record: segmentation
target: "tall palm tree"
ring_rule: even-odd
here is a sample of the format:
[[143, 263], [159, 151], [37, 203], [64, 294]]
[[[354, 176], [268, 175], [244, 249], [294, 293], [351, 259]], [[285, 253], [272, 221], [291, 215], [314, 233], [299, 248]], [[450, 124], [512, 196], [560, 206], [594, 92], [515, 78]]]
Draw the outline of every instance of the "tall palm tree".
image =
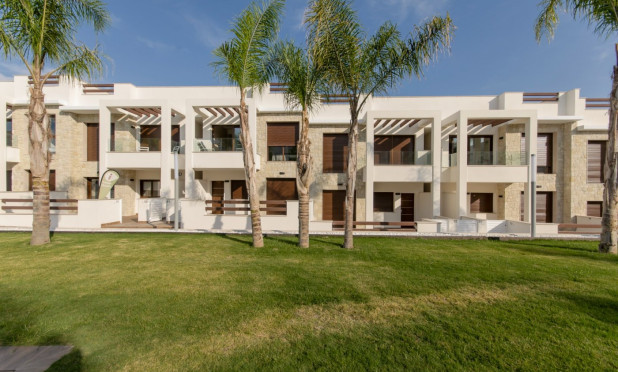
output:
[[[30, 100], [28, 111], [29, 121], [28, 125], [30, 164], [33, 188], [33, 227], [31, 239], [31, 245], [47, 244], [50, 240], [49, 175], [49, 166], [51, 159], [50, 146], [50, 125], [46, 110], [43, 89], [45, 82], [53, 75], [71, 79], [89, 79], [103, 72], [103, 64], [101, 56], [97, 48], [91, 49], [75, 40], [76, 33], [83, 23], [90, 24], [97, 33], [104, 30], [111, 20], [103, 2], [98, 0], [5, 0], [0, 3], [0, 45], [5, 58], [20, 58], [32, 77], [32, 83], [29, 88]], [[49, 66], [46, 73], [42, 72]]]
[[[604, 183], [602, 226], [601, 240], [599, 244], [599, 252], [618, 254], [618, 151], [616, 139], [618, 128], [618, 42], [615, 46], [617, 61], [613, 69], [612, 86], [610, 97], [610, 112], [608, 132], [608, 146], [604, 166]], [[559, 19], [558, 11], [564, 10], [571, 14], [574, 19], [581, 18], [587, 21], [597, 35], [608, 38], [615, 35], [618, 30], [618, 0], [545, 0], [540, 3], [541, 11], [536, 21], [535, 28], [536, 37], [539, 42], [544, 35], [551, 40], [554, 35]]]
[[307, 17], [309, 49], [319, 63], [325, 65], [327, 70], [325, 80], [329, 94], [341, 94], [349, 98], [349, 108], [351, 117], [348, 132], [348, 156], [346, 180], [345, 219], [345, 229], [344, 248], [353, 248], [353, 225], [354, 195], [357, 173], [357, 147], [359, 131], [358, 119], [369, 97], [375, 94], [385, 94], [405, 77], [422, 75], [423, 67], [435, 59], [439, 52], [449, 48], [454, 26], [450, 17], [434, 17], [421, 26], [415, 27], [407, 38], [403, 38], [395, 25], [389, 22], [384, 23], [373, 36], [367, 38], [362, 31], [356, 13], [351, 9], [350, 0], [311, 0], [309, 6]]
[[240, 138], [243, 148], [243, 157], [250, 209], [254, 247], [264, 247], [261, 224], [259, 195], [256, 180], [256, 169], [248, 119], [248, 111], [246, 103], [246, 97], [248, 89], [261, 90], [268, 82], [268, 76], [265, 62], [270, 45], [275, 39], [279, 29], [280, 19], [284, 4], [284, 0], [271, 0], [260, 5], [254, 2], [249, 5], [236, 19], [232, 31], [234, 36], [231, 41], [225, 42], [214, 51], [215, 60], [212, 64], [218, 74], [233, 84], [237, 85], [240, 91]]
[[310, 150], [309, 129], [309, 113], [320, 103], [319, 88], [324, 71], [321, 65], [317, 64], [316, 60], [305, 51], [291, 43], [282, 43], [272, 50], [273, 58], [269, 65], [271, 74], [286, 84], [284, 96], [288, 109], [301, 108], [301, 127], [299, 139], [297, 146], [297, 171], [296, 178], [299, 200], [299, 246], [304, 249], [309, 247], [309, 190], [312, 174], [312, 158]]

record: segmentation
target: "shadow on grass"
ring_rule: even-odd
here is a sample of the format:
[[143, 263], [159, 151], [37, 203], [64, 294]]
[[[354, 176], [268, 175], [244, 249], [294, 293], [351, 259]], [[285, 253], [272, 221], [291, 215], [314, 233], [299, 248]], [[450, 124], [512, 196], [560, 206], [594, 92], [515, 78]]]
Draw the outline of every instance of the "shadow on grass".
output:
[[618, 262], [618, 257], [611, 255], [600, 253], [583, 247], [571, 246], [558, 246], [558, 245], [545, 242], [527, 241], [510, 241], [506, 243], [508, 248], [531, 253], [557, 257], [565, 257], [582, 258], [590, 260], [612, 262]]
[[577, 308], [578, 311], [602, 322], [614, 325], [618, 325], [618, 300], [610, 298], [592, 295], [558, 292], [556, 295], [565, 299]]
[[249, 241], [239, 238], [238, 236], [225, 234], [217, 234], [217, 236], [234, 242], [239, 243], [242, 245], [249, 246], [247, 247], [252, 247], [252, 242], [250, 239]]
[[316, 242], [331, 246], [338, 248], [343, 248], [343, 241], [333, 241], [326, 239], [322, 238], [312, 237], [311, 240], [311, 242]]
[[83, 371], [82, 364], [83, 357], [81, 352], [78, 348], [73, 348], [72, 351], [50, 366], [45, 372], [79, 372]]
[[291, 235], [287, 235], [283, 236], [279, 235], [269, 235], [264, 239], [280, 243], [286, 246], [293, 247], [298, 247], [298, 240], [297, 236]]

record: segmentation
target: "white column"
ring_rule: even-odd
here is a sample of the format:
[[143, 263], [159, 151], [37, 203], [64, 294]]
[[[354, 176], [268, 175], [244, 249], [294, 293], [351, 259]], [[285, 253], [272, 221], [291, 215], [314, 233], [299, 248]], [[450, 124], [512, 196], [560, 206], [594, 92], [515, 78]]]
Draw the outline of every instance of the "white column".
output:
[[107, 106], [101, 105], [99, 109], [99, 179], [107, 169], [107, 161], [106, 156], [110, 149], [110, 142], [111, 120], [111, 112]]
[[468, 212], [467, 183], [467, 154], [468, 150], [467, 145], [468, 140], [467, 135], [468, 117], [459, 111], [457, 122], [458, 129], [457, 130], [457, 164], [458, 170], [457, 185], [457, 189], [458, 211], [459, 209], [458, 217], [466, 216]]
[[433, 118], [431, 134], [431, 146], [432, 172], [432, 183], [431, 187], [432, 199], [432, 210], [433, 216], [441, 216], [441, 184], [442, 162], [442, 150], [441, 146], [442, 126], [441, 118], [438, 116], [434, 116]]
[[197, 199], [197, 194], [195, 182], [194, 157], [194, 151], [195, 123], [196, 113], [192, 104], [187, 104], [185, 115], [184, 135], [185, 141], [185, 185], [186, 199]]
[[532, 169], [530, 165], [531, 155], [537, 153], [538, 122], [536, 115], [534, 115], [526, 120], [525, 126], [526, 148], [526, 157], [528, 165], [528, 181], [524, 188], [524, 220], [530, 223], [532, 214], [536, 211], [530, 211], [531, 197], [536, 194], [536, 190], [531, 190], [531, 184], [532, 172], [536, 172], [536, 169]]
[[366, 205], [366, 221], [374, 221], [373, 212], [373, 206], [374, 202], [373, 198], [374, 188], [374, 122], [375, 120], [373, 112], [369, 111], [367, 113], [366, 128], [366, 163], [365, 181], [366, 195], [365, 199]]
[[171, 170], [173, 167], [173, 157], [171, 153], [171, 109], [170, 105], [167, 101], [161, 107], [161, 174], [160, 178], [161, 182], [160, 196], [166, 198], [173, 198], [173, 183], [171, 177]]
[[[0, 161], [0, 191], [7, 191], [7, 180], [6, 176], [7, 170], [7, 161], [6, 157], [7, 149], [7, 140], [6, 136], [7, 132], [6, 123], [6, 100], [2, 99], [0, 102]], [[28, 144], [27, 139], [21, 139], [22, 141], [26, 141]]]

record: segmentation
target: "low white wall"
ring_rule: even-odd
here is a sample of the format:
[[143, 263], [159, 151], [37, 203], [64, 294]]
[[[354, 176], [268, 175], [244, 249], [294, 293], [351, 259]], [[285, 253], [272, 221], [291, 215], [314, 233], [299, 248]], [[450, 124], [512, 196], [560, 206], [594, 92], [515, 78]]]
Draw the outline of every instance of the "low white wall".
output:
[[[108, 199], [110, 200], [78, 200], [78, 212], [75, 214], [60, 214], [56, 211], [53, 211], [50, 216], [50, 227], [52, 231], [58, 228], [85, 228], [89, 229], [100, 228], [102, 224], [122, 221], [122, 200]], [[28, 213], [4, 213], [0, 214], [0, 226], [5, 227], [11, 227], [32, 228], [33, 216], [30, 212]]]
[[[0, 199], [33, 199], [33, 192], [31, 191], [18, 192], [14, 191], [5, 191], [0, 193]], [[50, 191], [50, 199], [68, 199], [68, 191]]]
[[418, 221], [417, 224], [417, 232], [422, 233], [436, 233], [440, 231], [441, 222], [429, 220], [424, 220], [422, 221]]
[[[508, 233], [531, 234], [531, 224], [526, 222], [516, 221], [512, 221], [508, 220], [507, 223], [507, 229]], [[558, 234], [558, 224], [546, 223], [538, 223], [536, 226], [536, 231], [537, 235], [551, 235]]]
[[[205, 209], [206, 205], [203, 200], [192, 200], [182, 199], [181, 204], [182, 213], [181, 220], [183, 229], [196, 230], [251, 230], [251, 225], [250, 216], [244, 215], [220, 214], [221, 215], [206, 214]], [[262, 215], [261, 221], [263, 231], [280, 231], [297, 233], [299, 228], [298, 225], [298, 201], [287, 201], [287, 215]], [[332, 231], [332, 222], [328, 221], [310, 221], [310, 231], [316, 231], [323, 232]], [[312, 202], [310, 202], [310, 212], [312, 209]], [[310, 213], [310, 220], [314, 216]]]
[[[575, 216], [575, 217], [575, 223], [577, 224], [590, 225], [601, 225], [602, 221], [601, 217], [577, 216]], [[578, 232], [601, 233], [602, 228], [577, 228], [576, 231]]]

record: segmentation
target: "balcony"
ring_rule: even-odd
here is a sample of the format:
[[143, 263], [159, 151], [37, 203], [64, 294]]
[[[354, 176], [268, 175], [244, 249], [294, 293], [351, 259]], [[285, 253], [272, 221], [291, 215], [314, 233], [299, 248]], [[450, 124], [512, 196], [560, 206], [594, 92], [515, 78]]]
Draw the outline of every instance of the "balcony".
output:
[[[214, 138], [212, 139], [194, 139], [193, 148], [193, 161], [195, 169], [244, 169], [242, 147], [239, 140], [234, 138]], [[259, 164], [258, 158], [255, 163]]]
[[109, 150], [107, 156], [107, 165], [109, 168], [128, 169], [152, 169], [161, 168], [161, 141], [157, 138], [143, 138], [139, 141], [133, 138], [129, 138], [119, 139], [110, 139], [109, 146]]
[[18, 147], [18, 137], [11, 132], [7, 132], [6, 143], [7, 144], [6, 149], [6, 162], [11, 163], [19, 163], [20, 159], [20, 151]]
[[432, 182], [431, 151], [428, 150], [424, 151], [374, 151], [374, 181], [387, 182]]

